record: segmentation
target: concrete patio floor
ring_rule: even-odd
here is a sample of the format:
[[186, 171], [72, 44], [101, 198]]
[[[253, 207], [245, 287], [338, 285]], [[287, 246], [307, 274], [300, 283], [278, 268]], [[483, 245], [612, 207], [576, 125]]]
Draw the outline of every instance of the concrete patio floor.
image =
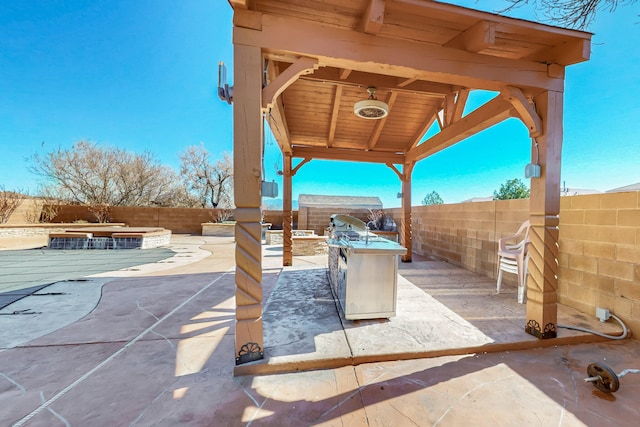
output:
[[[10, 335], [0, 351], [0, 425], [56, 426], [184, 425], [211, 426], [262, 425], [284, 426], [315, 425], [331, 426], [478, 425], [635, 425], [639, 414], [640, 378], [624, 377], [619, 392], [606, 395], [583, 381], [588, 363], [603, 362], [617, 370], [640, 367], [640, 346], [636, 339], [576, 344], [600, 337], [562, 329], [557, 340], [538, 341], [524, 332], [524, 306], [516, 303], [515, 288], [496, 295], [493, 281], [443, 263], [418, 259], [400, 266], [398, 315], [390, 320], [342, 322], [323, 283], [323, 257], [295, 257], [294, 267], [282, 268], [279, 249], [265, 247], [263, 267], [265, 343], [265, 360], [234, 367], [234, 244], [229, 238], [174, 236], [170, 249], [178, 252], [171, 260], [92, 277], [86, 282], [72, 281], [59, 284], [67, 297], [81, 299], [77, 291], [88, 283], [98, 283], [99, 297], [87, 312], [53, 330], [37, 327], [39, 317], [56, 310], [61, 301], [32, 296], [20, 300], [41, 314], [18, 318], [33, 323], [31, 335], [16, 336], [20, 326], [1, 324], [16, 316], [0, 316], [0, 329]], [[620, 330], [614, 323], [601, 324], [592, 316], [561, 307], [560, 322], [583, 326], [610, 333]], [[305, 368], [311, 371], [275, 374]]]

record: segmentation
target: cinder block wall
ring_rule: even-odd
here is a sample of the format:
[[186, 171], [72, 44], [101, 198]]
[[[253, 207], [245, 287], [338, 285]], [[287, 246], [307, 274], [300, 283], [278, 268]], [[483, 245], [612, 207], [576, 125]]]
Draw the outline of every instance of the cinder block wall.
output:
[[330, 225], [330, 219], [333, 214], [346, 214], [360, 219], [366, 223], [368, 221], [369, 209], [351, 209], [315, 207], [299, 207], [298, 214], [298, 229], [304, 229], [313, 230], [318, 235], [324, 235], [324, 230]]
[[561, 202], [559, 256], [559, 299], [562, 303], [570, 305], [587, 313], [595, 313], [595, 307], [606, 308], [625, 320], [629, 320], [636, 333], [636, 339], [640, 334], [640, 192], [626, 192], [594, 195], [564, 197]]
[[[640, 336], [640, 192], [627, 192], [561, 197], [561, 205], [559, 233], [559, 278], [558, 301], [590, 315], [595, 315], [596, 307], [607, 308], [620, 317]], [[413, 207], [412, 214], [413, 249], [415, 253], [440, 259], [492, 278], [496, 278], [497, 242], [499, 238], [512, 234], [529, 215], [529, 199]], [[385, 210], [400, 224], [400, 209]], [[505, 275], [507, 283], [515, 284], [515, 276]]]
[[[162, 227], [170, 230], [174, 233], [201, 234], [201, 223], [210, 222], [217, 217], [217, 209], [181, 208], [141, 207], [113, 207], [111, 211], [110, 222], [121, 222], [133, 227]], [[61, 207], [53, 222], [60, 223], [72, 223], [78, 221], [95, 222], [95, 217], [86, 206], [78, 206], [66, 205]], [[282, 212], [274, 210], [264, 210], [264, 221], [272, 224], [273, 229], [282, 229]], [[295, 210], [293, 216], [294, 228], [297, 228], [298, 214]]]
[[[480, 274], [495, 278], [497, 265], [497, 243], [499, 238], [513, 234], [528, 217], [529, 199], [515, 200], [424, 206], [413, 206], [412, 211], [412, 225], [413, 251], [421, 255], [443, 260]], [[385, 211], [392, 216], [398, 225], [400, 224], [400, 208]], [[505, 282], [515, 284], [517, 280], [509, 275], [505, 275]]]
[[[215, 217], [216, 209], [180, 208], [145, 207], [130, 207], [119, 206], [110, 208], [110, 222], [120, 222], [132, 227], [162, 227], [175, 233], [194, 234], [201, 234], [201, 223], [212, 221], [212, 211]], [[95, 222], [95, 217], [86, 206], [66, 206], [61, 206], [53, 222], [60, 222], [71, 223], [77, 221], [84, 221]]]

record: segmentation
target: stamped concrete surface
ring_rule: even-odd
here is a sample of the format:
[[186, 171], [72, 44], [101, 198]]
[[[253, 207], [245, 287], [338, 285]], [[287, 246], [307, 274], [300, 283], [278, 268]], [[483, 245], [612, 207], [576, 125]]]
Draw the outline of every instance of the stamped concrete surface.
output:
[[[617, 370], [640, 367], [640, 345], [633, 339], [513, 351], [484, 352], [396, 361], [376, 362], [284, 374], [234, 376], [234, 243], [228, 239], [195, 236], [173, 241], [171, 247], [196, 248], [206, 251], [206, 256], [169, 267], [160, 264], [157, 270], [148, 265], [145, 272], [119, 272], [120, 278], [105, 272], [100, 301], [92, 311], [60, 329], [0, 351], [0, 426], [233, 426], [256, 425], [283, 426], [502, 426], [525, 425], [594, 426], [607, 425], [636, 426], [639, 415], [640, 376], [624, 376], [619, 392], [606, 395], [583, 381], [588, 363], [603, 362]], [[279, 300], [286, 307], [285, 277], [290, 284], [320, 280], [321, 261], [313, 257], [296, 257], [292, 269], [280, 267], [282, 260], [278, 252], [265, 247], [263, 278], [265, 308]], [[322, 347], [323, 333], [311, 318], [300, 328], [283, 322], [272, 330], [292, 333], [291, 340], [278, 343], [265, 331], [265, 351], [276, 357], [292, 357]], [[289, 312], [314, 313], [309, 304], [330, 306], [329, 295], [319, 288], [311, 301], [303, 293], [291, 294]], [[468, 319], [456, 311], [467, 331], [476, 328], [493, 339], [491, 328], [483, 329], [477, 323], [486, 307]], [[327, 320], [336, 333], [341, 320]], [[358, 329], [353, 325], [343, 330], [343, 337]], [[447, 325], [433, 333], [448, 334]], [[409, 289], [428, 287], [427, 282]], [[418, 263], [412, 267], [417, 278]], [[265, 309], [265, 317], [275, 311]]]

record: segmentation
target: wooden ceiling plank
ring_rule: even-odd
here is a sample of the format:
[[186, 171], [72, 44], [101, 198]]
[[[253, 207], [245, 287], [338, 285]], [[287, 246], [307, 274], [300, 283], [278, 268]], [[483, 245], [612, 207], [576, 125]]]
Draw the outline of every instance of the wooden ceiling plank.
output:
[[479, 52], [494, 46], [496, 41], [496, 26], [494, 23], [487, 21], [480, 21], [461, 33], [443, 45], [445, 47], [461, 49], [471, 52]]
[[260, 46], [265, 52], [279, 52], [317, 57], [321, 66], [330, 66], [380, 74], [412, 78], [473, 88], [498, 91], [506, 84], [518, 87], [529, 87], [544, 90], [564, 91], [564, 80], [547, 76], [547, 68], [545, 64], [494, 57], [412, 41], [392, 39], [379, 36], [373, 36], [345, 29], [329, 27], [292, 18], [264, 15], [262, 32], [234, 27], [233, 43]]
[[542, 120], [535, 110], [535, 106], [527, 99], [520, 89], [507, 85], [501, 93], [504, 99], [511, 103], [521, 119], [527, 127], [532, 138], [534, 138], [542, 136]]
[[385, 0], [369, 0], [367, 7], [361, 21], [360, 30], [369, 34], [378, 34], [382, 27], [384, 21], [385, 5]]
[[294, 146], [292, 156], [295, 157], [309, 157], [317, 159], [348, 161], [361, 162], [380, 163], [384, 164], [388, 163], [399, 164], [403, 164], [405, 159], [404, 155], [396, 153], [386, 152], [367, 151], [352, 149], [348, 149], [317, 147]]
[[334, 141], [337, 121], [339, 112], [340, 102], [342, 95], [342, 86], [336, 84], [332, 109], [330, 126], [328, 139], [327, 142], [327, 146], [330, 147], [332, 146]]
[[[377, 121], [369, 139], [368, 150], [373, 150], [375, 147], [383, 130], [387, 120], [389, 116], [387, 116]], [[394, 92], [389, 92], [387, 96], [386, 102], [389, 108], [389, 111], [392, 111], [393, 105], [397, 99], [398, 93]]]
[[262, 105], [263, 109], [269, 109], [279, 95], [302, 75], [311, 73], [318, 68], [318, 62], [316, 58], [302, 57], [281, 73], [262, 90]]
[[406, 154], [407, 161], [419, 161], [446, 148], [496, 124], [501, 122], [515, 114], [512, 104], [504, 99], [502, 96], [498, 96], [472, 112], [460, 120], [441, 130], [440, 132], [416, 147]]

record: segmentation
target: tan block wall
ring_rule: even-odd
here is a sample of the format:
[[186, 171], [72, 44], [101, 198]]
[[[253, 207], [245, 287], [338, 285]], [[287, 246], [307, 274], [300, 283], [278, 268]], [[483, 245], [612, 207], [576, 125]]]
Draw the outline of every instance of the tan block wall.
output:
[[[111, 208], [110, 217], [110, 222], [120, 222], [132, 227], [152, 226], [157, 227], [161, 227], [170, 230], [174, 233], [189, 234], [201, 234], [201, 224], [205, 222], [211, 221], [211, 212], [215, 212], [215, 209], [181, 208], [143, 207], [127, 207], [119, 206]], [[75, 221], [85, 221], [94, 222], [95, 218], [86, 206], [62, 206], [59, 211], [53, 222], [62, 222], [71, 223]]]
[[314, 230], [317, 235], [324, 235], [324, 230], [330, 225], [330, 219], [333, 214], [346, 214], [360, 219], [366, 223], [368, 221], [369, 209], [351, 209], [329, 208], [313, 208], [303, 207], [298, 209], [298, 228]]
[[615, 193], [567, 197], [562, 199], [560, 220], [559, 263], [559, 301], [588, 313], [595, 313], [596, 306], [606, 308], [624, 320], [636, 333], [637, 338], [640, 334], [640, 192]]
[[[558, 299], [560, 303], [579, 309], [588, 315], [595, 315], [596, 307], [606, 308], [624, 320], [640, 337], [640, 192], [616, 193], [562, 197], [561, 202], [559, 236], [559, 278]], [[441, 259], [469, 270], [496, 279], [497, 245], [499, 238], [512, 234], [529, 215], [529, 199], [429, 206], [416, 206], [412, 208], [412, 225], [413, 251], [420, 255]], [[400, 225], [400, 209], [385, 210]], [[504, 279], [508, 283], [515, 284], [515, 276], [507, 274]]]
[[[217, 218], [217, 209], [183, 208], [141, 207], [112, 207], [110, 222], [121, 222], [133, 227], [140, 226], [148, 226], [163, 227], [175, 233], [194, 234], [201, 234], [201, 224], [212, 221], [212, 218]], [[76, 221], [82, 221], [95, 222], [95, 217], [86, 206], [76, 206], [69, 205], [61, 207], [53, 222], [58, 222], [72, 223]], [[266, 210], [264, 214], [264, 223], [271, 223], [273, 229], [282, 229], [282, 211]], [[294, 229], [298, 220], [298, 214], [296, 210], [293, 213]]]
[[[497, 265], [497, 242], [499, 238], [512, 234], [528, 217], [529, 199], [519, 199], [515, 200], [424, 206], [413, 206], [412, 211], [412, 227], [413, 249], [416, 254], [443, 260], [480, 274], [495, 278]], [[401, 217], [399, 208], [385, 212], [391, 215], [399, 226]], [[504, 283], [516, 283], [515, 277], [505, 274]]]

